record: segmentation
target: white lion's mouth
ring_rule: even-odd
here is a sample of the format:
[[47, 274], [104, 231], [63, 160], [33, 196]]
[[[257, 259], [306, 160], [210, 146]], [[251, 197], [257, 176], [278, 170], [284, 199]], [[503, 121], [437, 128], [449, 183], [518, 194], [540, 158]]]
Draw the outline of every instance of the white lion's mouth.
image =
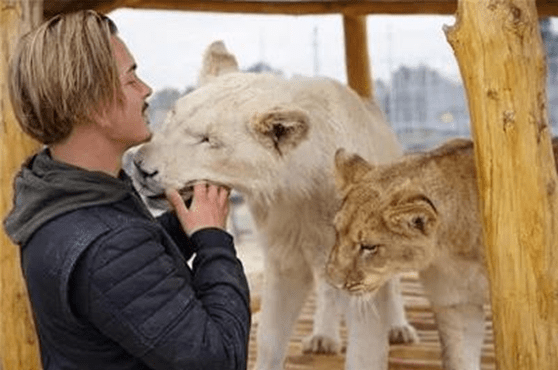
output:
[[[194, 194], [194, 186], [200, 183], [212, 184], [218, 186], [226, 188], [230, 193], [231, 187], [223, 184], [218, 183], [214, 181], [208, 180], [195, 180], [193, 181], [187, 182], [184, 186], [177, 190], [187, 207], [189, 207], [192, 201]], [[155, 194], [145, 195], [145, 197], [148, 201], [149, 204], [158, 208], [168, 208], [169, 206], [168, 201], [164, 192], [162, 192]]]

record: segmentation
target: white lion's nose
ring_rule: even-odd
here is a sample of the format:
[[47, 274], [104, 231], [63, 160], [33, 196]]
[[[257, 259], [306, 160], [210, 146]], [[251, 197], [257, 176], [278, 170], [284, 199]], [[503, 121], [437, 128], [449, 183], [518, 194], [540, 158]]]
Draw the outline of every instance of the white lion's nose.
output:
[[158, 170], [155, 170], [151, 172], [149, 172], [143, 169], [142, 166], [141, 160], [137, 160], [136, 158], [133, 163], [137, 172], [142, 178], [147, 179], [152, 178], [158, 174]]

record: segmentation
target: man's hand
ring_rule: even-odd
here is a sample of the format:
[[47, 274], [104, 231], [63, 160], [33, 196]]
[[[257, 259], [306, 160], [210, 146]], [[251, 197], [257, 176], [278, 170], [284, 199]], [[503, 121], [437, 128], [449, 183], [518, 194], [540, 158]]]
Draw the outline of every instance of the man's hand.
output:
[[228, 199], [230, 190], [213, 184], [201, 183], [194, 185], [193, 197], [190, 209], [186, 208], [184, 203], [178, 192], [174, 189], [167, 189], [166, 194], [167, 198], [173, 207], [182, 226], [187, 235], [191, 235], [196, 231], [205, 228], [213, 227], [225, 229], [227, 217], [229, 210], [229, 204]]

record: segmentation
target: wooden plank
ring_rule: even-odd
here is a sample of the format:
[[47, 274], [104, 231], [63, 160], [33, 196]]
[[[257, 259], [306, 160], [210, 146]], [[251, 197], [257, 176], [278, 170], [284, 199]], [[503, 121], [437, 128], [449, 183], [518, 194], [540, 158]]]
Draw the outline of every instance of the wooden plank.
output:
[[334, 13], [353, 14], [406, 14], [410, 13], [433, 14], [454, 14], [457, 2], [449, 0], [372, 0], [350, 1], [195, 1], [173, 0], [126, 0], [124, 6], [134, 8], [169, 9], [197, 11], [276, 14], [289, 14], [293, 15], [310, 14], [330, 14]]
[[[7, 85], [7, 67], [10, 55], [20, 34], [38, 23], [42, 17], [42, 3], [30, 0], [0, 0], [0, 159], [0, 181], [2, 189], [0, 197], [0, 216], [3, 220], [12, 203], [12, 184], [13, 174], [25, 158], [39, 146], [23, 134], [17, 125], [8, 96]], [[38, 343], [26, 288], [21, 271], [19, 248], [11, 244], [2, 227], [0, 234], [0, 298], [0, 356], [4, 369], [39, 370], [41, 366]]]
[[[408, 320], [416, 329], [421, 340], [419, 344], [403, 345], [390, 345], [388, 370], [443, 370], [441, 359], [441, 347], [436, 326], [433, 320], [434, 315], [429, 303], [423, 304], [426, 300], [422, 286], [416, 274], [412, 277], [403, 278], [402, 287]], [[313, 293], [307, 300], [295, 325], [289, 344], [285, 364], [285, 370], [344, 370], [345, 356], [344, 352], [334, 355], [302, 354], [302, 339], [312, 333], [313, 317], [316, 306], [316, 297]], [[481, 370], [495, 370], [495, 358], [491, 320], [488, 316], [486, 320], [484, 345], [482, 349]], [[256, 335], [259, 318], [257, 314], [253, 318], [249, 347], [248, 370], [254, 370], [256, 359]], [[346, 348], [347, 340], [347, 328], [342, 324], [341, 333], [342, 346]], [[253, 299], [259, 299], [262, 287], [255, 284], [251, 295]], [[421, 326], [425, 315], [432, 323], [427, 326]], [[416, 296], [422, 298], [417, 306]]]
[[332, 14], [336, 13], [351, 14], [452, 14], [456, 11], [456, 0], [365, 0], [355, 1], [351, 0], [337, 1], [256, 1], [200, 1], [178, 0], [91, 0], [87, 1], [67, 0], [54, 0], [45, 2], [45, 18], [61, 12], [69, 12], [88, 8], [92, 8], [103, 12], [107, 12], [123, 7], [127, 8], [216, 12], [271, 14], [288, 14], [292, 15], [313, 14]]
[[367, 41], [367, 31], [366, 16], [343, 15], [343, 19], [345, 46], [346, 66], [348, 85], [358, 93], [361, 97], [368, 98], [373, 98], [373, 85], [371, 77], [370, 64]]
[[[90, 0], [86, 1], [78, 0], [50, 0], [45, 3], [45, 18], [61, 12], [68, 12], [82, 9], [91, 8], [104, 12], [108, 12], [123, 7], [146, 9], [177, 10], [192, 11], [246, 13], [279, 14], [299, 15], [304, 14], [330, 14], [335, 13], [354, 14], [432, 14], [451, 15], [455, 13], [457, 6], [457, 0], [365, 0], [355, 1], [351, 0], [337, 1], [293, 1], [289, 0], [283, 1], [245, 1], [241, 0], [231, 1], [199, 1], [177, 0]], [[537, 5], [539, 16], [558, 16], [558, 0], [538, 0]]]
[[551, 130], [548, 124], [545, 54], [538, 25], [538, 18], [534, 0], [516, 0], [486, 1], [460, 0], [455, 26], [447, 30], [447, 37], [455, 52], [467, 92], [472, 123], [487, 263], [491, 284], [491, 293], [497, 360], [499, 370], [558, 370], [558, 209], [557, 178], [550, 140]]

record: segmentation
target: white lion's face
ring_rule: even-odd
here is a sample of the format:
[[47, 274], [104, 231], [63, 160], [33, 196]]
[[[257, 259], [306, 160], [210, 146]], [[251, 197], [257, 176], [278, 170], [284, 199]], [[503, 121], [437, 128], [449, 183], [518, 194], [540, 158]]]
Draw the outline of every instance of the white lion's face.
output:
[[142, 194], [148, 196], [159, 196], [168, 187], [180, 189], [187, 187], [199, 180], [207, 180], [233, 188], [247, 195], [262, 189], [269, 189], [278, 177], [284, 177], [287, 170], [290, 153], [306, 139], [309, 128], [309, 119], [307, 113], [293, 105], [288, 94], [282, 94], [280, 86], [269, 76], [236, 73], [224, 76], [218, 80], [199, 89], [180, 99], [160, 130], [155, 133], [151, 141], [140, 148], [134, 158], [135, 168], [134, 179]]

